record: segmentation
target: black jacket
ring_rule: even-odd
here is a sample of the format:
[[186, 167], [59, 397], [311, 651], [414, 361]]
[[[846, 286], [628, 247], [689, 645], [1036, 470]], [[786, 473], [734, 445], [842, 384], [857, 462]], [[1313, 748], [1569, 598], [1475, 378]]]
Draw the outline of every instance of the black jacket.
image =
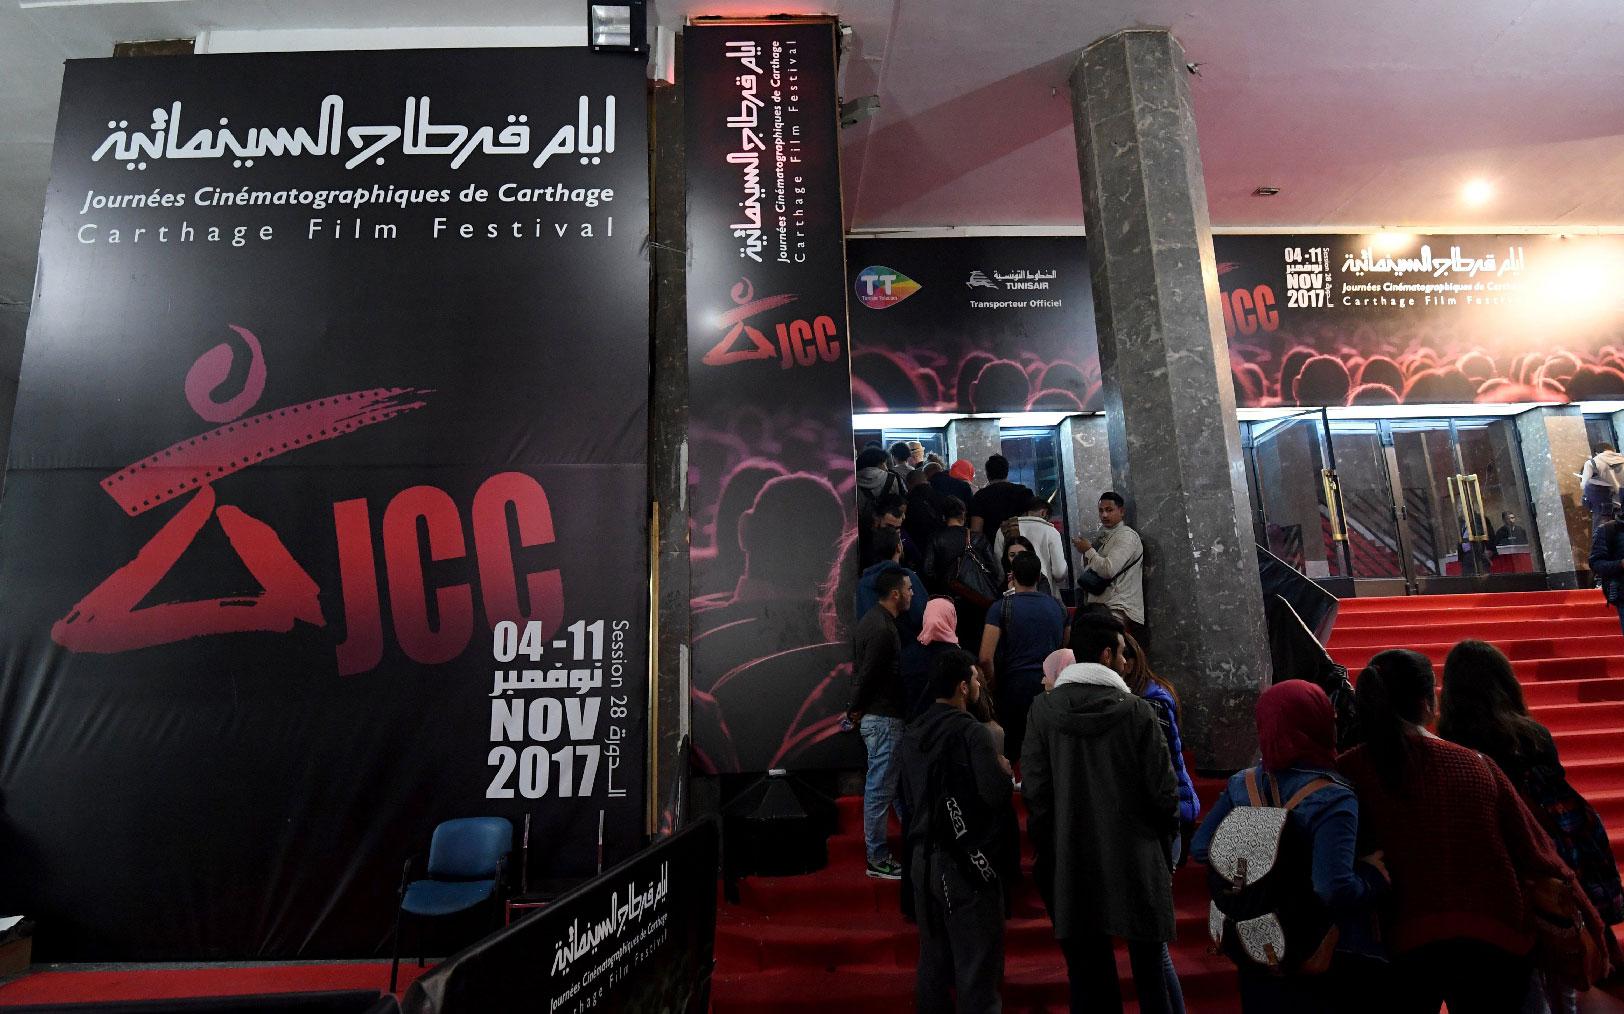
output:
[[901, 643], [895, 620], [882, 605], [876, 604], [861, 618], [854, 631], [854, 664], [855, 692], [848, 710], [885, 717], [900, 718], [904, 713], [905, 702], [900, 670]]
[[949, 594], [948, 583], [956, 578], [960, 559], [966, 548], [966, 533], [970, 536], [968, 545], [981, 561], [996, 587], [1000, 572], [995, 565], [988, 541], [981, 533], [973, 533], [965, 526], [949, 526], [937, 531], [925, 551], [924, 569], [921, 575], [930, 594]]
[[916, 863], [935, 851], [947, 851], [962, 864], [967, 879], [993, 885], [1006, 877], [1010, 869], [1006, 829], [1013, 814], [1011, 780], [1001, 767], [990, 730], [964, 710], [935, 701], [904, 730], [899, 756], [899, 794], [909, 818], [905, 833], [907, 856]]
[[1589, 557], [1590, 569], [1602, 586], [1608, 602], [1616, 605], [1624, 604], [1624, 596], [1616, 586], [1624, 582], [1624, 522], [1612, 521], [1599, 526], [1594, 536]]

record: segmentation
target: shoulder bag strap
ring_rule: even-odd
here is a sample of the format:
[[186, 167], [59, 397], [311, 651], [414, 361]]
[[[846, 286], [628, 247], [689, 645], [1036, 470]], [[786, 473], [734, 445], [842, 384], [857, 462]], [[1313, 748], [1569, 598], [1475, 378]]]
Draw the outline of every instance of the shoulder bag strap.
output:
[[1264, 804], [1259, 790], [1257, 774], [1259, 769], [1250, 767], [1245, 774], [1244, 783], [1248, 798], [1248, 806], [1259, 807]]
[[1335, 784], [1329, 779], [1323, 778], [1317, 778], [1304, 785], [1285, 803], [1285, 807], [1288, 811], [1293, 810], [1301, 803], [1309, 797], [1322, 790]]

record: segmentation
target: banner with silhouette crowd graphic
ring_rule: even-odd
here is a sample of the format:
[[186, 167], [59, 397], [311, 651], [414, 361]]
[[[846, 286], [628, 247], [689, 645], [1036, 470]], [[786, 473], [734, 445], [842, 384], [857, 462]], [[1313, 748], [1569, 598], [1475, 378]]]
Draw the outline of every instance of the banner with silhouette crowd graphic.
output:
[[[1555, 402], [1624, 399], [1624, 237], [1520, 235], [1222, 235], [1214, 237], [1224, 327], [1229, 343], [1237, 404], [1243, 407]], [[929, 412], [1098, 411], [1102, 408], [1097, 347], [1084, 238], [853, 239], [849, 244], [848, 273], [853, 295], [853, 407], [856, 412]]]
[[647, 682], [646, 444], [648, 321], [646, 88], [642, 60], [571, 50], [448, 50], [71, 61], [67, 68], [0, 524], [0, 910], [29, 914], [46, 960], [357, 957], [388, 939], [403, 859], [424, 851], [439, 821], [478, 814], [530, 819], [534, 875], [582, 876], [633, 852], [643, 841]]
[[1624, 399], [1624, 236], [1378, 234], [1374, 235], [1225, 236], [1214, 238], [1238, 404], [1249, 406], [1321, 406], [1415, 404], [1558, 402]]
[[850, 628], [856, 575], [849, 358], [838, 162], [835, 23], [830, 19], [700, 22], [684, 33], [688, 268], [690, 488], [693, 633], [691, 663], [695, 765], [699, 771], [724, 773], [861, 764], [861, 742], [838, 728], [850, 691]]
[[866, 238], [849, 240], [847, 262], [852, 296], [853, 366], [853, 412], [943, 412], [1098, 411], [1103, 408], [1092, 297], [1085, 241], [1076, 237], [979, 237], [924, 239]]

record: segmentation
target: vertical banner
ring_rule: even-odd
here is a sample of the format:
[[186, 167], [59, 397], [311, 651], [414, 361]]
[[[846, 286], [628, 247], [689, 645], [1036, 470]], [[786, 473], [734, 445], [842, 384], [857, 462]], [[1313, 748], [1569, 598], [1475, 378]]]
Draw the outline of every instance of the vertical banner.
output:
[[832, 18], [706, 23], [687, 26], [684, 45], [690, 370], [690, 482], [694, 638], [692, 660], [694, 741], [700, 770], [721, 772], [837, 766], [861, 756], [856, 737], [839, 733], [838, 721], [849, 694], [849, 629], [855, 578], [849, 346], [838, 161], [835, 24]]
[[70, 62], [67, 69], [0, 527], [0, 909], [37, 918], [39, 950], [52, 960], [360, 956], [388, 938], [403, 860], [425, 850], [437, 822], [479, 814], [531, 820], [532, 874], [587, 875], [642, 844], [647, 681], [646, 449], [648, 296], [645, 80], [641, 61], [572, 49], [215, 56]]

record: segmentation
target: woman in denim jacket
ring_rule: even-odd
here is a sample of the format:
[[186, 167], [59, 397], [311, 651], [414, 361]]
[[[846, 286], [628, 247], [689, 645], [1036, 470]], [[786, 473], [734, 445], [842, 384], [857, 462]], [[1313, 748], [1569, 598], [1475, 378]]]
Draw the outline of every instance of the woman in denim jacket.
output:
[[[1291, 819], [1307, 831], [1312, 844], [1313, 891], [1326, 906], [1340, 931], [1330, 971], [1323, 974], [1277, 976], [1242, 968], [1240, 976], [1242, 1008], [1247, 1014], [1317, 1014], [1321, 1012], [1368, 1012], [1379, 1008], [1371, 1005], [1381, 968], [1379, 944], [1370, 925], [1374, 903], [1389, 885], [1379, 854], [1357, 859], [1358, 801], [1353, 791], [1336, 772], [1335, 716], [1329, 697], [1316, 685], [1300, 680], [1286, 680], [1268, 689], [1257, 703], [1256, 714], [1263, 770], [1277, 779], [1281, 798], [1288, 798], [1315, 779], [1329, 779], [1332, 784], [1307, 797], [1292, 811]], [[1248, 800], [1244, 770], [1233, 776], [1192, 840], [1192, 858], [1205, 864], [1215, 830], [1230, 811]]]

